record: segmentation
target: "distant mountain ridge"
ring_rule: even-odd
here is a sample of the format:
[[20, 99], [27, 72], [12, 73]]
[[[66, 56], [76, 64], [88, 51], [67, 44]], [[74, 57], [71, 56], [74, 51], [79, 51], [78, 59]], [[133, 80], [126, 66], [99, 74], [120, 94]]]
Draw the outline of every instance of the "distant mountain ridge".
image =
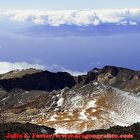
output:
[[66, 72], [61, 72], [53, 73], [53, 72], [30, 69], [19, 71], [12, 71], [5, 74], [0, 75], [0, 84], [5, 90], [9, 91], [13, 89], [20, 88], [26, 90], [44, 90], [48, 91], [59, 90], [64, 88], [67, 87], [71, 88], [75, 86], [82, 86], [90, 83], [91, 81], [100, 82], [106, 85], [118, 88], [126, 91], [133, 92], [137, 93], [140, 92], [140, 71], [136, 71], [124, 68], [112, 66], [106, 66], [101, 69], [97, 68], [95, 68], [87, 73], [87, 75], [72, 76], [72, 75]]
[[140, 28], [139, 25], [134, 26], [130, 25], [121, 25], [110, 23], [111, 24], [107, 23], [106, 24], [98, 25], [95, 26], [91, 25], [82, 26], [72, 25], [62, 25], [58, 26], [40, 25], [36, 25], [29, 27], [23, 29], [23, 30], [15, 32], [17, 33], [26, 35], [30, 36], [34, 36], [41, 37], [39, 36], [50, 37], [61, 37], [78, 36], [82, 37], [103, 36], [107, 35], [107, 36], [123, 34], [133, 34], [138, 33], [140, 32]]

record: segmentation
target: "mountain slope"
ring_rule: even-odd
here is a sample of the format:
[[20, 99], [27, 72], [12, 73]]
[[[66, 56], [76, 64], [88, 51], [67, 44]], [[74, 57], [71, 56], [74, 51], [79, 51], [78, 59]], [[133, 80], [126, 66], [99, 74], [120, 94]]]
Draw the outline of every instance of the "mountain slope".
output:
[[[1, 122], [20, 122], [24, 123], [28, 122], [39, 125], [43, 125], [51, 127], [56, 129], [56, 133], [81, 133], [88, 130], [101, 129], [106, 129], [112, 126], [118, 125], [123, 126], [127, 126], [140, 121], [140, 95], [139, 97], [140, 89], [140, 72], [118, 67], [110, 66], [106, 66], [101, 69], [95, 68], [86, 74], [75, 77], [65, 72], [52, 73], [47, 71], [34, 71], [32, 74], [32, 70], [20, 71], [19, 75], [17, 71], [15, 78], [12, 72], [11, 76], [5, 74], [5, 78], [0, 79], [0, 98]], [[27, 72], [29, 74], [24, 74]]]

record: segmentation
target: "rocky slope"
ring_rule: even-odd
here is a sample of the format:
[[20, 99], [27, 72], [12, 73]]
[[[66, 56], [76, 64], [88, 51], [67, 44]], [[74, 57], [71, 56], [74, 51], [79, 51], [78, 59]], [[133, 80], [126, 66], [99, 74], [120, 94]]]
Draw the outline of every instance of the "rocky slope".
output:
[[92, 81], [97, 81], [102, 83], [108, 86], [110, 86], [118, 88], [125, 91], [138, 93], [140, 90], [140, 71], [136, 71], [124, 68], [112, 66], [106, 66], [101, 69], [97, 68], [95, 68], [89, 72], [88, 72], [86, 76], [81, 76], [77, 77], [80, 79], [78, 83], [86, 84], [91, 82]]
[[0, 76], [0, 108], [1, 122], [20, 122], [24, 123], [29, 122], [33, 124], [42, 125], [48, 126], [56, 129], [56, 133], [81, 133], [88, 130], [101, 129], [106, 129], [112, 126], [118, 125], [123, 126], [127, 126], [140, 121], [140, 95], [139, 97], [140, 89], [140, 72], [118, 67], [110, 66], [106, 66], [101, 69], [95, 68], [86, 74], [88, 75], [82, 75], [75, 77], [65, 72], [54, 73], [47, 71], [43, 71], [31, 69], [20, 71], [14, 71], [4, 74]]

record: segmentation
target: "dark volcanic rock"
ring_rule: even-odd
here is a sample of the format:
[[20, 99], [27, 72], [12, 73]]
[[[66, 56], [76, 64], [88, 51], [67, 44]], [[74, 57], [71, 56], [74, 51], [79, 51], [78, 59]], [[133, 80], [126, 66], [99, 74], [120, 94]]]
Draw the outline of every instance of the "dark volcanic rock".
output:
[[132, 139], [135, 140], [139, 140], [140, 138], [140, 123], [137, 123], [130, 126], [126, 127], [124, 127], [117, 126], [111, 127], [112, 128], [106, 130], [104, 129], [97, 130], [89, 131], [84, 132], [83, 134], [116, 134], [120, 135], [123, 134], [121, 135], [128, 134], [132, 134], [134, 138]]
[[39, 134], [44, 134], [42, 133], [49, 134], [53, 134], [55, 133], [55, 129], [44, 126], [41, 126], [28, 123], [24, 124], [18, 123], [7, 123], [5, 124], [0, 124], [0, 139], [5, 139], [5, 138], [8, 133], [13, 134], [17, 133], [18, 134], [22, 134], [27, 133], [31, 135], [34, 133]]
[[117, 76], [118, 72], [119, 74], [119, 69], [122, 69], [114, 66], [106, 66], [104, 67], [102, 68], [104, 69], [101, 69], [100, 73], [108, 73], [108, 72], [113, 76]]
[[81, 86], [88, 84], [92, 81], [99, 82], [107, 86], [111, 86], [117, 88], [118, 88], [125, 91], [136, 93], [140, 92], [140, 71], [136, 71], [124, 68], [112, 66], [106, 66], [101, 69], [97, 68], [95, 68], [87, 73], [87, 75], [79, 76], [78, 76], [76, 80], [78, 85], [82, 85]]
[[66, 87], [70, 87], [69, 88], [73, 87], [76, 83], [73, 76], [72, 77], [69, 73], [63, 72], [54, 73], [47, 71], [43, 71], [41, 72], [25, 75], [23, 76], [18, 78], [4, 79], [0, 80], [0, 85], [5, 89], [8, 91], [12, 90], [13, 89], [20, 88], [26, 90], [48, 90], [46, 91], [58, 90], [62, 89]]
[[98, 81], [106, 85], [107, 85], [118, 88], [125, 91], [137, 93], [138, 92], [140, 92], [140, 71], [136, 71], [124, 68], [112, 66], [105, 66], [104, 68], [99, 71], [98, 77]]

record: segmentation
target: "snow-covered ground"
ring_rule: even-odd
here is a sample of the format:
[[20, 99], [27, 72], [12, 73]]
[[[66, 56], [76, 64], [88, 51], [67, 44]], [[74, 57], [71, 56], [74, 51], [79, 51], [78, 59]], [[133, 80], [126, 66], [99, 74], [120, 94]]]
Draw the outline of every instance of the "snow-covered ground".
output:
[[[14, 118], [17, 122], [17, 118], [20, 122], [23, 117], [28, 115], [29, 119], [32, 119], [31, 123], [48, 126], [56, 129], [56, 133], [61, 133], [65, 134], [70, 133], [81, 133], [88, 130], [101, 129], [105, 129], [116, 125], [123, 126], [127, 126], [140, 121], [140, 97], [136, 94], [134, 95], [131, 93], [114, 88], [105, 86], [100, 84], [94, 84], [92, 83], [81, 88], [77, 90], [78, 89], [63, 90], [60, 92], [50, 95], [50, 106], [44, 108], [38, 109], [40, 110], [34, 109], [36, 110], [27, 109], [26, 113], [15, 115], [15, 113], [13, 117], [10, 117], [13, 122], [12, 118]], [[25, 97], [23, 101], [22, 98], [18, 101], [18, 105], [24, 103], [28, 103]], [[8, 97], [5, 97], [0, 103], [8, 101]], [[23, 93], [20, 97], [26, 96]], [[34, 112], [32, 113], [29, 112]]]
[[[128, 93], [129, 92], [122, 91], [118, 89], [112, 88], [111, 92], [107, 91], [103, 91], [98, 93], [96, 97], [92, 98], [88, 98], [88, 96], [83, 96], [79, 94], [75, 94], [75, 96], [73, 97], [67, 102], [73, 112], [69, 112], [69, 111], [62, 113], [57, 113], [57, 115], [55, 115], [55, 120], [53, 121], [57, 123], [56, 124], [52, 126], [56, 129], [56, 133], [80, 133], [89, 130], [104, 128], [108, 128], [111, 126], [117, 125], [122, 126], [127, 126], [137, 122], [140, 122], [140, 97], [134, 96], [133, 95]], [[65, 100], [61, 97], [58, 102], [60, 102], [59, 106], [60, 104], [61, 106], [64, 101]], [[51, 119], [47, 121], [52, 121], [52, 117]]]

